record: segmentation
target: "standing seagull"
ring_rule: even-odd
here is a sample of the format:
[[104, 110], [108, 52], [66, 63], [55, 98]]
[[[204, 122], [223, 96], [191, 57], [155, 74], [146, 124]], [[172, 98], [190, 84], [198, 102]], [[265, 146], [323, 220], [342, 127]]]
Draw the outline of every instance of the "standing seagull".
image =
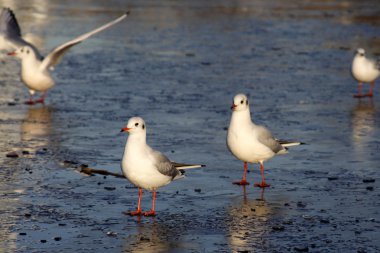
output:
[[[52, 50], [46, 57], [42, 57], [37, 48], [30, 43], [25, 41], [21, 36], [20, 28], [13, 12], [8, 8], [4, 8], [1, 13], [0, 26], [1, 37], [4, 45], [16, 48], [18, 50], [8, 53], [8, 55], [15, 56], [21, 59], [21, 79], [28, 88], [30, 95], [29, 101], [25, 102], [28, 104], [43, 103], [48, 90], [54, 86], [54, 81], [49, 73], [49, 69], [53, 69], [54, 66], [58, 64], [63, 56], [71, 47], [80, 43], [86, 39], [112, 26], [126, 18], [128, 14], [128, 12], [124, 14], [120, 17], [106, 24], [91, 31], [65, 43]], [[40, 99], [33, 101], [33, 96], [37, 91], [42, 93]]]
[[[354, 95], [355, 98], [359, 98], [367, 96], [372, 98], [373, 94], [374, 81], [380, 76], [380, 63], [365, 57], [365, 49], [359, 48], [356, 52], [354, 59], [353, 59], [351, 71], [354, 78], [359, 82], [358, 87], [358, 94]], [[369, 83], [371, 84], [369, 93], [365, 94], [362, 94], [362, 83]]]
[[[122, 128], [121, 132], [128, 132], [129, 136], [125, 148], [121, 164], [121, 166], [124, 176], [133, 184], [138, 187], [139, 193], [137, 211], [125, 212], [124, 213], [132, 216], [136, 215], [155, 216], [155, 209], [156, 191], [158, 188], [168, 184], [172, 181], [184, 177], [184, 169], [197, 168], [205, 166], [203, 165], [198, 165], [180, 164], [172, 162], [163, 154], [151, 148], [146, 142], [146, 126], [143, 119], [139, 117], [132, 117], [124, 128]], [[142, 188], [148, 190], [153, 191], [152, 206], [151, 211], [146, 212], [142, 212], [141, 208]]]
[[253, 163], [260, 163], [260, 167], [262, 179], [262, 182], [254, 185], [262, 188], [271, 186], [265, 182], [264, 173], [264, 162], [278, 154], [283, 154], [287, 153], [287, 147], [301, 144], [303, 143], [278, 140], [274, 138], [269, 130], [263, 126], [260, 126], [253, 123], [251, 119], [248, 100], [246, 95], [242, 94], [239, 94], [234, 97], [231, 109], [233, 110], [227, 136], [227, 144], [228, 148], [235, 157], [244, 162], [244, 172], [242, 180], [234, 183], [240, 185], [247, 185], [249, 184], [246, 179], [246, 175], [248, 167], [248, 162]]

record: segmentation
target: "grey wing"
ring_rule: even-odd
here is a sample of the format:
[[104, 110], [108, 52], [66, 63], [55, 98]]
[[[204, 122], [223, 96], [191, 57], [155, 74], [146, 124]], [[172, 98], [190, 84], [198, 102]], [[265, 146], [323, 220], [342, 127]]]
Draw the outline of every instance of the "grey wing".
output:
[[181, 174], [181, 172], [175, 168], [175, 167], [172, 163], [166, 156], [159, 152], [155, 150], [151, 149], [151, 154], [153, 158], [154, 163], [157, 169], [160, 173], [164, 175], [169, 176], [173, 179], [177, 176]]
[[271, 149], [274, 153], [278, 153], [280, 151], [284, 149], [284, 147], [274, 138], [269, 130], [263, 126], [255, 126], [258, 128], [254, 130], [257, 131], [258, 136], [258, 140], [264, 145]]
[[108, 23], [89, 32], [79, 36], [78, 37], [63, 44], [57, 47], [50, 52], [43, 61], [41, 67], [42, 69], [46, 69], [50, 67], [54, 67], [55, 65], [59, 63], [63, 55], [72, 47], [80, 43], [90, 37], [112, 26], [126, 18], [129, 13], [127, 12], [120, 17]]
[[0, 32], [6, 36], [6, 37], [13, 38], [21, 37], [21, 31], [17, 21], [13, 12], [13, 11], [8, 8], [3, 8], [0, 15]]
[[31, 44], [23, 39], [21, 35], [21, 30], [19, 26], [18, 22], [12, 10], [8, 8], [3, 8], [0, 14], [0, 32], [4, 37], [7, 42], [15, 49], [16, 49], [23, 46], [29, 46], [34, 50], [37, 57], [42, 58], [40, 54], [36, 48]]

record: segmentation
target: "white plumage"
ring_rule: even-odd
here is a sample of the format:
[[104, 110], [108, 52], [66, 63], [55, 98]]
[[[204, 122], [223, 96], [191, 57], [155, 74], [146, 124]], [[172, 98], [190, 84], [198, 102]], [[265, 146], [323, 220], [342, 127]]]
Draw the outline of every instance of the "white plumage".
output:
[[262, 176], [262, 182], [255, 186], [264, 187], [270, 186], [265, 181], [263, 171], [264, 173], [264, 168], [263, 163], [274, 156], [280, 154], [288, 153], [286, 147], [302, 144], [299, 142], [294, 142], [278, 140], [274, 138], [269, 130], [263, 126], [259, 126], [252, 122], [250, 112], [247, 96], [243, 94], [239, 94], [234, 97], [231, 109], [233, 110], [227, 136], [227, 147], [235, 157], [244, 162], [244, 172], [243, 179], [235, 184], [244, 185], [249, 184], [246, 180], [247, 163], [259, 163], [260, 165]]
[[[379, 63], [371, 59], [368, 59], [365, 55], [365, 50], [361, 48], [358, 48], [352, 62], [351, 71], [353, 76], [358, 82], [358, 94], [353, 96], [358, 98], [366, 96], [373, 97], [373, 90], [374, 82], [380, 75]], [[362, 92], [362, 83], [369, 83], [371, 84], [369, 93], [364, 94]]]
[[[54, 86], [54, 81], [50, 75], [49, 70], [59, 63], [64, 54], [73, 46], [78, 44], [90, 37], [114, 25], [127, 17], [127, 12], [120, 17], [106, 24], [91, 31], [65, 43], [52, 50], [46, 57], [42, 57], [37, 48], [33, 45], [22, 38], [20, 28], [13, 11], [8, 8], [3, 8], [0, 17], [0, 39], [1, 47], [6, 49], [9, 48], [17, 49], [14, 51], [7, 54], [21, 59], [21, 78], [24, 84], [29, 88], [30, 98], [26, 104], [43, 103], [48, 90]], [[40, 99], [33, 101], [33, 96], [36, 92], [41, 92], [43, 93]]]
[[[204, 165], [188, 164], [183, 164], [172, 162], [163, 154], [151, 148], [146, 142], [146, 125], [143, 119], [139, 117], [132, 117], [122, 131], [127, 131], [129, 135], [125, 148], [121, 164], [122, 171], [126, 178], [133, 184], [139, 188], [139, 199], [137, 211], [132, 212], [127, 212], [128, 215], [139, 215], [143, 214], [147, 216], [151, 216], [155, 215], [154, 205], [155, 207], [156, 190], [174, 180], [179, 179], [184, 177], [184, 173], [183, 169], [198, 168]], [[153, 191], [152, 210], [149, 212], [142, 213], [141, 206], [142, 188], [148, 190]]]

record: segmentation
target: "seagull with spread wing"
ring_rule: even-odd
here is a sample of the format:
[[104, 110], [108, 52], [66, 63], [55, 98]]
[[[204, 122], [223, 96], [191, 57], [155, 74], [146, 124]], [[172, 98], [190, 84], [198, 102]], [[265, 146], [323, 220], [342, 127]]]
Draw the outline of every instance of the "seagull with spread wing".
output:
[[[29, 101], [25, 102], [28, 104], [44, 103], [45, 98], [48, 90], [53, 87], [55, 83], [50, 74], [49, 70], [59, 63], [64, 54], [72, 47], [80, 43], [90, 37], [118, 23], [127, 17], [128, 12], [116, 19], [76, 38], [65, 43], [55, 48], [45, 57], [41, 55], [36, 47], [22, 38], [20, 28], [13, 11], [8, 8], [3, 8], [0, 17], [0, 48], [8, 48], [10, 47], [16, 49], [15, 51], [8, 53], [8, 55], [17, 57], [21, 59], [21, 79], [26, 86], [28, 87], [30, 95]], [[37, 100], [33, 100], [33, 97], [36, 92], [41, 92], [42, 96]]]

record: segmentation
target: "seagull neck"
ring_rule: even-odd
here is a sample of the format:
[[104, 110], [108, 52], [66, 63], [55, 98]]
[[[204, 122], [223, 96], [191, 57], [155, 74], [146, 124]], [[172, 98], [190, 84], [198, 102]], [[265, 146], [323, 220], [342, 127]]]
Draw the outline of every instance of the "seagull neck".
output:
[[250, 110], [248, 108], [247, 110], [241, 111], [234, 111], [232, 114], [231, 122], [231, 126], [238, 124], [239, 126], [250, 125], [248, 124], [253, 124], [251, 120]]
[[146, 143], [146, 135], [144, 134], [131, 134], [133, 135], [129, 135], [127, 142], [126, 149], [136, 150], [137, 149], [145, 147]]
[[39, 67], [38, 60], [34, 57], [26, 57], [21, 60], [22, 69], [27, 70], [34, 69], [35, 67]]

